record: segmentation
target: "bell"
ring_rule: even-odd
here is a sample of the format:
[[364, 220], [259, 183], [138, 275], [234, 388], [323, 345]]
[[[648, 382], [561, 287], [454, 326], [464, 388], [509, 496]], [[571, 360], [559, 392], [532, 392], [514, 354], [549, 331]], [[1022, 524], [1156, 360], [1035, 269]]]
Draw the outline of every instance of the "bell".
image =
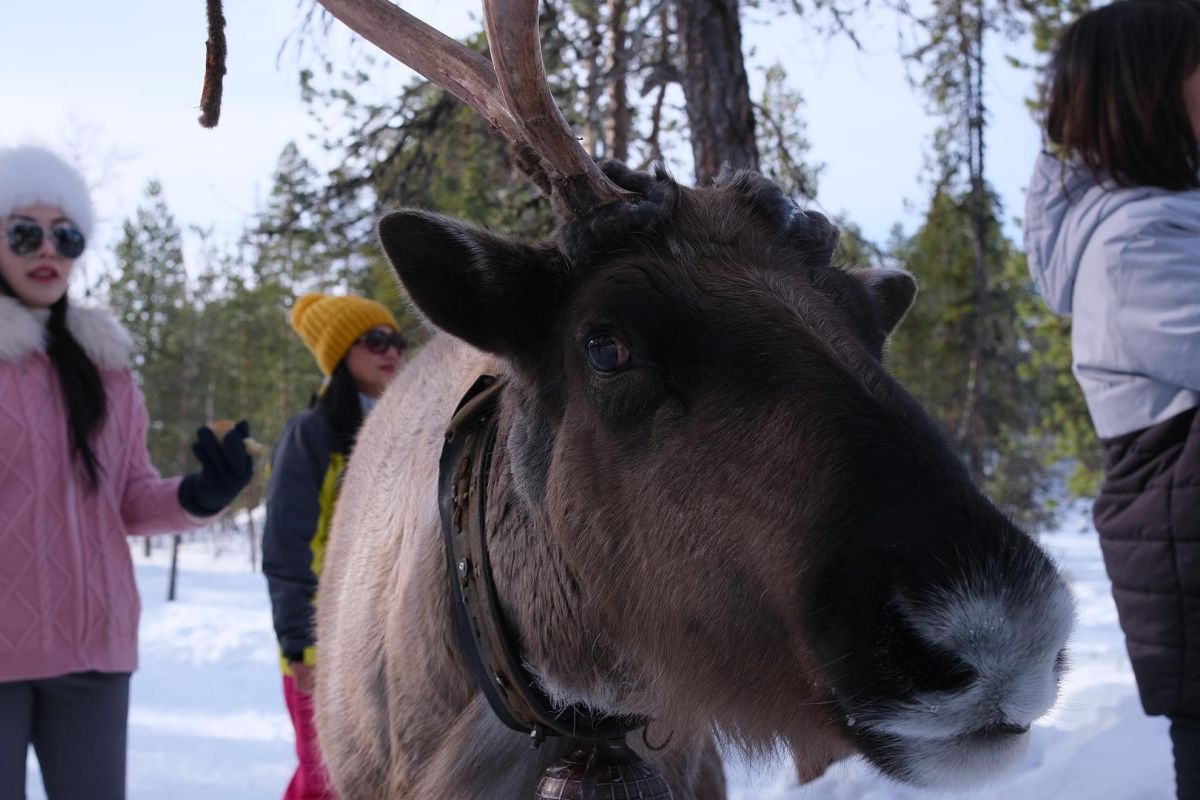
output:
[[672, 796], [670, 789], [661, 773], [653, 763], [645, 761], [626, 745], [622, 738], [581, 743], [579, 747], [545, 771], [534, 796], [534, 800], [625, 800], [630, 797], [642, 800], [671, 800]]

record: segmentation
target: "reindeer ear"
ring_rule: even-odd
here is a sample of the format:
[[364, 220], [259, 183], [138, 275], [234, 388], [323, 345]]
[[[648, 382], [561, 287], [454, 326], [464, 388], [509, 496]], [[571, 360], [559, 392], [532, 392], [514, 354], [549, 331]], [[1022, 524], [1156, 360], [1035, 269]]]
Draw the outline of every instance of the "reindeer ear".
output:
[[413, 210], [400, 210], [382, 218], [378, 227], [380, 241], [412, 302], [434, 325], [482, 350], [509, 357], [536, 345], [546, 331], [560, 292], [562, 272], [554, 249], [525, 246], [502, 236], [437, 214]]
[[863, 284], [876, 303], [885, 335], [890, 335], [898, 325], [912, 305], [917, 291], [917, 285], [911, 273], [900, 270], [876, 268], [851, 271]]

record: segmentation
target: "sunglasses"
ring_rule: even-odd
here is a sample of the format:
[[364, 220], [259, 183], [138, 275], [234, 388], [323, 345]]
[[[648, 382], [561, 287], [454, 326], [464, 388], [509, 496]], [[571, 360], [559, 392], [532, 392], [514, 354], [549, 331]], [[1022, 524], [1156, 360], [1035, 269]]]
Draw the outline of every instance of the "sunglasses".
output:
[[[46, 232], [39, 224], [29, 221], [19, 221], [12, 224], [6, 232], [6, 239], [9, 249], [18, 256], [24, 256], [36, 252], [42, 245]], [[69, 259], [75, 259], [83, 253], [86, 245], [86, 240], [82, 232], [72, 224], [58, 223], [50, 227], [49, 235], [55, 248], [60, 255]]]
[[404, 353], [407, 348], [407, 343], [398, 332], [384, 332], [380, 330], [371, 330], [356, 340], [356, 344], [361, 344], [371, 353], [377, 355], [384, 355], [390, 347], [394, 347], [398, 353]]

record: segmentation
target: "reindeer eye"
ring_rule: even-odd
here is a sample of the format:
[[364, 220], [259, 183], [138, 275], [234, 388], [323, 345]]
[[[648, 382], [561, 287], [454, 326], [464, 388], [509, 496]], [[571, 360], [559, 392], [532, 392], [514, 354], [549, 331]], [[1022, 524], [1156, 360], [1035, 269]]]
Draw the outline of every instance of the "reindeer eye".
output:
[[630, 354], [627, 348], [620, 340], [608, 335], [592, 335], [585, 340], [585, 349], [588, 360], [592, 367], [598, 371], [607, 373], [617, 370], [627, 365], [630, 359]]

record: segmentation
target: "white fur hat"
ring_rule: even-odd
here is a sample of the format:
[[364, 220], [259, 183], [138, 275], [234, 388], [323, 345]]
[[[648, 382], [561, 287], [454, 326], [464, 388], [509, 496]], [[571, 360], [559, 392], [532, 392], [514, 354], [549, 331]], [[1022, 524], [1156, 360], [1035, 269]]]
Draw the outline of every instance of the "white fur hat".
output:
[[87, 238], [91, 238], [94, 226], [94, 214], [89, 191], [83, 178], [72, 166], [49, 150], [36, 146], [27, 145], [14, 147], [0, 147], [0, 217], [10, 215], [15, 209], [38, 203], [59, 207], [71, 221], [75, 223]]

